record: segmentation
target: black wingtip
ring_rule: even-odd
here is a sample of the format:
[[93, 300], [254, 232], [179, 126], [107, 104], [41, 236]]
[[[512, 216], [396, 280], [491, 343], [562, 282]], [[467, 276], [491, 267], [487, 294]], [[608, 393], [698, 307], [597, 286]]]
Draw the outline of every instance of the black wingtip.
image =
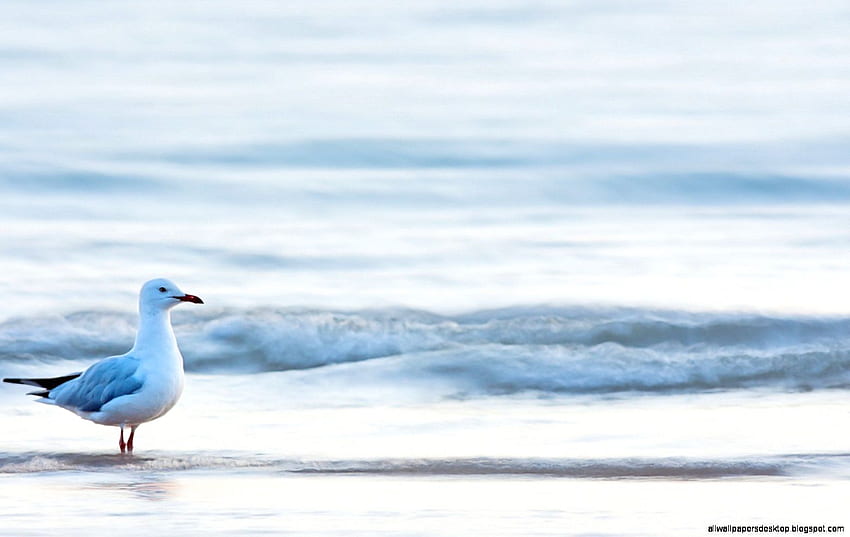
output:
[[51, 390], [62, 384], [80, 376], [83, 373], [80, 372], [60, 377], [48, 378], [4, 378], [3, 381], [9, 383], [18, 384], [22, 384]]
[[[15, 384], [30, 385], [36, 385], [28, 381], [32, 379], [14, 378], [2, 378], [3, 382]], [[50, 389], [45, 389], [47, 390], [42, 390], [30, 392], [27, 393], [27, 395], [32, 395], [41, 397], [45, 398], [49, 397]]]

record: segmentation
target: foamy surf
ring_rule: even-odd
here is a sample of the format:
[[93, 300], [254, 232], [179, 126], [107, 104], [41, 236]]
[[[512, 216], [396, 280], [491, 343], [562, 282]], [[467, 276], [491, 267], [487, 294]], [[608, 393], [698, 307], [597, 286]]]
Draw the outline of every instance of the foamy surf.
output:
[[245, 459], [236, 455], [229, 455], [163, 454], [154, 453], [136, 456], [129, 456], [118, 453], [73, 453], [27, 452], [15, 454], [7, 453], [0, 454], [0, 473], [13, 474], [27, 474], [49, 472], [83, 471], [90, 472], [138, 471], [146, 472], [177, 471], [199, 469], [216, 470], [263, 467], [269, 464], [260, 460]]
[[[189, 372], [215, 374], [289, 373], [280, 382], [348, 384], [402, 384], [433, 391], [435, 397], [513, 394], [527, 392], [546, 394], [598, 394], [632, 392], [678, 393], [747, 388], [783, 390], [836, 389], [850, 387], [850, 349], [844, 334], [850, 333], [850, 320], [834, 317], [776, 317], [730, 313], [703, 313], [671, 310], [517, 307], [450, 316], [421, 311], [392, 309], [346, 312], [315, 310], [262, 309], [257, 311], [229, 310], [180, 316], [174, 321]], [[87, 360], [124, 352], [132, 338], [133, 316], [110, 312], [81, 312], [64, 315], [10, 319], [0, 324], [0, 360], [6, 375], [85, 366]]]
[[824, 467], [833, 478], [850, 476], [850, 454], [794, 454], [764, 457], [714, 458], [612, 458], [608, 459], [496, 458], [483, 457], [473, 458], [363, 459], [342, 460], [276, 459], [249, 453], [213, 454], [190, 454], [152, 452], [138, 457], [107, 453], [29, 453], [0, 453], [0, 474], [33, 474], [59, 472], [95, 472], [103, 473], [126, 472], [239, 471], [317, 475], [365, 475], [439, 477], [458, 476], [523, 476], [586, 479], [689, 479], [810, 477], [825, 474]]

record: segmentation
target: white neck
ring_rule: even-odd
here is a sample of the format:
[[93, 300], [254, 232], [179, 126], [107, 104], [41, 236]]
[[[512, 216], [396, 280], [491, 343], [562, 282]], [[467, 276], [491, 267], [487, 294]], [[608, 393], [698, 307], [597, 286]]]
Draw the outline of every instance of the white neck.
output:
[[182, 364], [182, 360], [172, 328], [169, 309], [148, 309], [142, 308], [140, 312], [139, 324], [134, 346], [130, 352], [140, 358], [149, 356], [164, 359], [176, 357]]

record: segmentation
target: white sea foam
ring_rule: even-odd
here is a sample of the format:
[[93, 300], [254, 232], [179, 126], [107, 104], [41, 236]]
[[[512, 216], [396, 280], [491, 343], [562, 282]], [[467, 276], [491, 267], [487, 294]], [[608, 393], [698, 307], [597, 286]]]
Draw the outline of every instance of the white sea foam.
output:
[[323, 475], [349, 474], [354, 475], [417, 476], [525, 476], [591, 479], [654, 478], [677, 479], [711, 479], [737, 477], [801, 477], [817, 472], [825, 466], [846, 473], [850, 462], [847, 454], [800, 454], [763, 457], [741, 457], [708, 459], [688, 458], [613, 458], [609, 459], [495, 458], [482, 457], [474, 458], [361, 459], [333, 460], [278, 459], [244, 453], [220, 454], [188, 454], [156, 452], [135, 456], [99, 453], [0, 453], [0, 474], [36, 474], [48, 472], [92, 472], [96, 473], [133, 472], [148, 475], [152, 472], [179, 472], [188, 470], [229, 471]]
[[[303, 378], [341, 383], [380, 382], [432, 386], [436, 395], [509, 394], [528, 391], [547, 393], [675, 392], [754, 387], [797, 390], [847, 387], [850, 383], [850, 353], [844, 335], [850, 331], [850, 321], [839, 318], [782, 318], [737, 314], [703, 314], [669, 311], [537, 307], [512, 309], [447, 316], [404, 310], [341, 312], [307, 310], [223, 311], [182, 316], [176, 327], [189, 372], [222, 373], [309, 370]], [[7, 370], [22, 371], [34, 363], [92, 358], [125, 351], [132, 334], [132, 317], [122, 314], [88, 312], [69, 315], [10, 320], [0, 324], [1, 360]]]

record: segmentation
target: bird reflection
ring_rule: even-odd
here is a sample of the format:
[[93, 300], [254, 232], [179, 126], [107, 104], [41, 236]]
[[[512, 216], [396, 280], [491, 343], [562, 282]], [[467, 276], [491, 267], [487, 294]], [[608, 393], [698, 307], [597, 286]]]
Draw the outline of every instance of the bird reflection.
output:
[[118, 492], [125, 493], [133, 498], [150, 501], [161, 501], [169, 499], [173, 497], [179, 487], [175, 481], [158, 476], [144, 475], [131, 479], [116, 481], [93, 482], [84, 486], [85, 489], [106, 491], [111, 493]]

